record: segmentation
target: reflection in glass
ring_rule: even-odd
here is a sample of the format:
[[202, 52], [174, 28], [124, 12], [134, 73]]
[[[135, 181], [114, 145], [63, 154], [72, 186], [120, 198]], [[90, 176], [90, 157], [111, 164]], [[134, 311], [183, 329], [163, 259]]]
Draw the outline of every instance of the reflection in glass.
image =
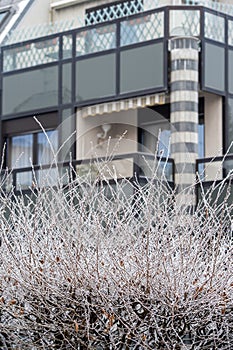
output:
[[53, 106], [57, 106], [58, 102], [58, 66], [54, 66], [23, 72], [6, 76], [3, 79], [2, 110], [2, 114], [11, 114], [44, 108]]
[[62, 58], [64, 59], [71, 58], [72, 56], [72, 46], [73, 40], [72, 35], [64, 35], [62, 39], [63, 40], [62, 51]]
[[5, 12], [0, 12], [0, 25], [1, 23], [2, 21], [3, 23], [4, 18], [8, 15], [9, 11], [3, 11]]
[[39, 186], [44, 185], [53, 185], [56, 183], [58, 174], [56, 168], [50, 168], [50, 165], [55, 165], [57, 156], [58, 146], [58, 130], [52, 130], [45, 133], [41, 132], [32, 134], [28, 134], [10, 137], [8, 142], [9, 150], [9, 167], [12, 169], [18, 169], [32, 166], [32, 164], [41, 166], [48, 165], [48, 169], [32, 171], [20, 171], [16, 173], [16, 182], [17, 190], [22, 189], [27, 189], [32, 186], [33, 182], [38, 184]]
[[170, 25], [169, 32], [170, 36], [199, 36], [200, 34], [200, 12], [196, 10], [195, 11], [187, 10], [172, 10], [169, 12], [170, 16]]
[[58, 146], [58, 131], [56, 130], [46, 131], [46, 135], [42, 132], [37, 134], [37, 144], [38, 154], [37, 156], [39, 165], [52, 165], [47, 169], [37, 171], [37, 180], [39, 187], [48, 185], [53, 186], [57, 183], [58, 172], [56, 167]]
[[62, 103], [64, 103], [62, 104], [71, 103], [72, 94], [71, 89], [72, 91], [72, 65], [71, 63], [67, 63], [62, 65]]
[[101, 98], [107, 96], [115, 95], [116, 85], [116, 55], [113, 53], [101, 56], [88, 58], [83, 60], [76, 61], [76, 101], [82, 101], [90, 99]]
[[151, 88], [160, 88], [164, 86], [164, 43], [156, 43], [154, 44], [148, 45], [141, 47], [137, 47], [125, 50], [120, 53], [120, 92], [125, 93], [143, 90]]
[[[172, 164], [166, 161], [162, 161], [161, 158], [168, 158], [170, 154], [170, 141], [171, 131], [169, 119], [170, 115], [169, 105], [163, 105], [161, 106], [153, 106], [149, 108], [144, 108], [139, 110], [139, 140], [140, 146], [139, 150], [148, 154], [152, 155], [154, 157], [146, 157], [146, 162], [141, 161], [141, 170], [144, 175], [148, 177], [152, 176], [155, 168], [157, 172], [157, 175], [162, 176], [163, 173], [168, 181], [173, 181], [173, 168]], [[157, 163], [155, 163], [154, 156], [157, 156]], [[153, 172], [150, 174], [151, 170]], [[150, 165], [148, 168], [148, 164]]]
[[205, 54], [204, 77], [204, 84], [206, 88], [209, 88], [214, 89], [220, 91], [225, 91], [225, 51], [224, 47], [221, 47], [213, 44], [207, 43], [205, 43]]
[[[33, 136], [34, 135], [30, 134], [29, 135], [25, 135], [15, 136], [11, 138], [10, 153], [10, 163], [9, 165], [11, 169], [18, 168], [26, 167], [30, 167], [32, 162], [33, 150]], [[18, 173], [17, 176], [16, 180], [17, 186], [20, 185], [20, 188], [23, 189], [27, 188], [32, 185], [32, 173], [30, 172], [21, 172], [23, 173]]]
[[56, 155], [58, 148], [58, 131], [56, 130], [50, 130], [52, 131], [47, 131], [45, 135], [43, 132], [39, 133], [38, 134], [37, 144], [38, 150], [38, 163], [39, 165], [48, 164], [53, 164], [56, 160]]
[[158, 156], [165, 157], [169, 156], [169, 142], [171, 133], [170, 128], [170, 124], [168, 121], [162, 120], [158, 120], [153, 123], [146, 125], [145, 123], [143, 126], [143, 137], [142, 135], [143, 141], [143, 146], [144, 150], [148, 152], [153, 153], [157, 152]]
[[58, 61], [59, 47], [59, 38], [55, 36], [55, 38], [43, 40], [36, 41], [28, 44], [19, 44], [15, 47], [4, 50], [3, 69], [4, 72], [20, 69], [32, 67], [37, 65], [50, 63]]
[[[204, 122], [204, 118], [200, 118], [199, 116], [198, 133], [198, 158], [204, 158], [205, 156], [205, 144], [204, 146], [205, 138], [205, 133]], [[205, 168], [203, 163], [201, 163], [200, 165], [199, 163], [199, 168], [198, 168], [201, 179], [204, 179], [205, 175]]]
[[224, 152], [226, 152], [233, 153], [233, 99], [228, 97], [226, 107], [226, 114], [224, 126], [225, 143], [225, 147]]
[[121, 39], [121, 46], [137, 43], [160, 38], [164, 36], [164, 12], [159, 12], [157, 13], [140, 17], [121, 22], [121, 29], [120, 33]]
[[106, 25], [87, 30], [77, 33], [76, 40], [76, 56], [98, 52], [115, 48], [116, 46], [116, 27], [115, 23], [110, 25]]
[[218, 16], [220, 15], [215, 15], [211, 13], [207, 12], [205, 12], [205, 37], [216, 41], [224, 43], [225, 41], [225, 21], [224, 17]]
[[12, 137], [11, 142], [11, 163], [10, 168], [16, 167], [18, 168], [30, 166], [31, 165], [30, 158], [32, 162], [32, 156], [33, 138], [32, 134], [28, 134], [30, 135], [24, 135], [16, 136]]

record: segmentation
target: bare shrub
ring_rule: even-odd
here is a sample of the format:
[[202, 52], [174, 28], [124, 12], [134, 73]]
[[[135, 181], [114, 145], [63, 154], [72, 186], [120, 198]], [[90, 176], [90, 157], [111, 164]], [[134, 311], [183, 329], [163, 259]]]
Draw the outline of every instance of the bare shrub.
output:
[[232, 246], [230, 221], [231, 207], [224, 201], [211, 207], [204, 195], [202, 203], [193, 215], [188, 214], [176, 204], [173, 192], [163, 178], [159, 180], [156, 176], [143, 186], [138, 183], [126, 180], [107, 182], [87, 175], [83, 177], [71, 175], [74, 180], [67, 182], [65, 176], [61, 177], [56, 187], [33, 188], [29, 196], [14, 196], [13, 192], [6, 194], [2, 191], [0, 225], [1, 230], [0, 305], [0, 349], [188, 349], [233, 349], [233, 279]]

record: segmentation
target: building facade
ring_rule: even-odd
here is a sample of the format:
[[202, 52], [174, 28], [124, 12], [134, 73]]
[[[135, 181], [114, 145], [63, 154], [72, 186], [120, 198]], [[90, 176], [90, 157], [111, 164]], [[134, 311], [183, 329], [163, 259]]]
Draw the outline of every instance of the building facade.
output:
[[[195, 182], [197, 170], [205, 184], [220, 180], [232, 170], [232, 159], [231, 154], [221, 163], [223, 155], [232, 152], [233, 124], [233, 1], [200, 1], [130, 0], [126, 1], [32, 0], [27, 3], [22, 15], [2, 40], [0, 77], [1, 81], [1, 142], [5, 147], [4, 163], [6, 168], [14, 168], [13, 185], [25, 189], [33, 182], [33, 172], [27, 168], [33, 164], [38, 166], [52, 163], [55, 157], [61, 162], [69, 161], [70, 157], [78, 161], [79, 171], [84, 173], [90, 159], [111, 155], [117, 177], [133, 177], [136, 171], [139, 177], [151, 176], [148, 164], [156, 153], [162, 167], [165, 163], [167, 180], [175, 185], [178, 193], [185, 193], [183, 200], [187, 201], [185, 190]], [[190, 203], [196, 203], [196, 196], [191, 194]], [[42, 128], [48, 133], [46, 137]], [[51, 138], [50, 145], [47, 138]]]

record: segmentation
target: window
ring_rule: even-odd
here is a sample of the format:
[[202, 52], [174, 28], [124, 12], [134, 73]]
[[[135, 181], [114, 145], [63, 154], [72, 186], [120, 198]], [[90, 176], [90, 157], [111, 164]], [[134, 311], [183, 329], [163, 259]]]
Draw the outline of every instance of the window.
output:
[[[8, 167], [11, 169], [16, 169], [20, 168], [29, 167], [33, 164], [38, 165], [48, 165], [53, 164], [56, 160], [54, 154], [58, 149], [58, 134], [57, 130], [48, 130], [45, 135], [43, 132], [32, 133], [23, 135], [17, 135], [8, 137], [7, 142]], [[31, 171], [17, 173], [16, 184], [20, 186], [21, 189], [25, 189], [32, 185], [34, 179]], [[40, 170], [35, 172], [36, 180], [39, 185], [42, 185], [44, 179], [47, 177], [50, 183], [55, 174], [55, 169], [49, 169], [47, 170]]]
[[[169, 156], [169, 146], [171, 133], [170, 118], [170, 107], [167, 103], [167, 105], [157, 106], [140, 110], [139, 113], [139, 125], [140, 129], [139, 136], [140, 150], [147, 152], [154, 153], [157, 151], [158, 156], [166, 157]], [[199, 98], [198, 125], [198, 158], [204, 158], [205, 154], [205, 135], [204, 112], [204, 98]]]
[[43, 132], [33, 133], [23, 135], [19, 135], [8, 137], [7, 141], [8, 151], [8, 159], [9, 161], [8, 166], [11, 168], [15, 168], [28, 167], [32, 164], [44, 165], [53, 163], [55, 161], [54, 156], [52, 149], [56, 152], [58, 148], [58, 139], [57, 130], [48, 130], [45, 135]]
[[204, 98], [200, 98], [199, 101], [199, 113], [198, 132], [198, 158], [204, 158], [205, 156], [205, 133], [204, 114]]
[[8, 10], [1, 11], [0, 9], [0, 27], [3, 25], [7, 18], [10, 14], [10, 11]]
[[87, 25], [91, 25], [104, 22], [123, 17], [131, 15], [136, 14], [143, 11], [144, 7], [143, 4], [143, 0], [131, 0], [129, 1], [125, 1], [110, 3], [109, 4], [87, 9], [85, 15], [85, 24]]
[[[164, 173], [168, 181], [173, 181], [173, 172], [172, 163], [167, 163], [166, 160], [160, 158], [165, 158], [169, 157], [169, 148], [171, 131], [170, 124], [170, 108], [169, 104], [159, 106], [153, 106], [148, 108], [144, 108], [140, 109], [138, 114], [139, 128], [139, 151], [147, 153], [158, 156], [159, 161], [156, 167], [156, 171], [158, 176], [162, 176]], [[141, 176], [147, 176], [149, 177], [154, 176], [155, 163], [153, 158], [149, 158], [146, 162], [142, 162], [141, 171]]]
[[56, 154], [58, 147], [58, 135], [57, 126], [58, 118], [57, 113], [50, 113], [36, 117], [38, 119], [46, 130], [46, 135], [41, 129], [38, 123], [31, 117], [20, 118], [3, 122], [3, 133], [6, 145], [6, 164], [9, 169], [21, 169], [16, 172], [16, 185], [21, 187], [19, 189], [25, 189], [32, 185], [32, 183], [36, 181], [40, 185], [42, 185], [44, 179], [50, 177], [54, 183], [56, 179], [54, 169], [43, 170], [39, 170], [32, 174], [32, 171], [23, 171], [22, 168], [32, 167], [30, 165], [47, 165], [54, 164], [55, 160], [54, 153]]
[[171, 132], [170, 129], [170, 110], [169, 105], [164, 105], [162, 106], [157, 106], [149, 108], [139, 110], [139, 138], [140, 150], [144, 152], [153, 154], [157, 151], [158, 156], [165, 157], [169, 156], [169, 144]]
[[8, 8], [0, 9], [0, 33], [1, 33], [8, 22], [12, 16], [15, 12], [13, 8], [11, 7], [6, 7]]
[[8, 15], [10, 13], [7, 11], [2, 11], [4, 12], [0, 12], [0, 24], [4, 22], [4, 18], [5, 20]]

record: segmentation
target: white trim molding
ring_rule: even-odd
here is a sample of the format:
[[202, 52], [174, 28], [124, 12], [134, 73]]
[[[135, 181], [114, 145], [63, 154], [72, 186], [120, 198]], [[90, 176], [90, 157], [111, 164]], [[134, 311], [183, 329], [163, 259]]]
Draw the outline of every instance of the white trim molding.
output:
[[53, 11], [53, 9], [57, 10], [63, 8], [71, 6], [76, 5], [87, 2], [89, 0], [60, 0], [56, 1], [50, 4], [50, 7]]

